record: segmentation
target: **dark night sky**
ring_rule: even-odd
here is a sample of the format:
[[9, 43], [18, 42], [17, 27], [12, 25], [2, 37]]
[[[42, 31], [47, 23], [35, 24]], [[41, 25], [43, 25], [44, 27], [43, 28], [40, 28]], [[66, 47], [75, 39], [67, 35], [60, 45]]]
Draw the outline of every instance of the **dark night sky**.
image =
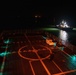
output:
[[36, 1], [30, 0], [23, 0], [19, 1], [21, 0], [15, 1], [17, 0], [13, 1], [15, 0], [10, 1], [12, 0], [8, 1], [6, 1], [0, 2], [1, 3], [0, 10], [1, 14], [0, 15], [1, 22], [0, 24], [2, 24], [6, 26], [8, 24], [14, 25], [15, 24], [26, 24], [26, 20], [28, 23], [28, 20], [31, 20], [34, 15], [37, 14], [38, 14], [45, 18], [48, 18], [48, 20], [53, 21], [54, 17], [56, 21], [57, 24], [58, 22], [59, 21], [63, 19], [67, 19], [66, 20], [70, 21], [71, 24], [74, 24], [76, 20], [76, 17], [75, 12], [76, 14], [75, 9], [75, 5], [76, 3], [73, 1], [62, 0], [64, 1], [61, 0], [61, 1], [56, 0], [58, 1], [55, 0], [51, 1], [53, 0], [48, 1], [50, 0], [43, 1], [45, 0], [41, 1], [43, 0], [34, 0]]

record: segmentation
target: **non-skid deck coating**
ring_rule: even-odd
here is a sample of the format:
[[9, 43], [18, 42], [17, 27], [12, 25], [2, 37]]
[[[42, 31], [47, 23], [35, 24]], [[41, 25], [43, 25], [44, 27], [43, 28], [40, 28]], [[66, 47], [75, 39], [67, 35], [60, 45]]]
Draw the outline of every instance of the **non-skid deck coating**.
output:
[[[0, 42], [0, 51], [1, 49], [0, 55], [3, 51], [3, 53], [6, 53], [2, 55], [3, 59], [2, 64], [0, 61], [0, 75], [76, 75], [76, 58], [72, 56], [69, 53], [68, 55], [69, 51], [65, 50], [66, 48], [62, 51], [63, 50], [60, 50], [54, 54], [54, 58], [51, 62], [50, 59], [50, 55], [52, 52], [52, 50], [57, 50], [57, 49], [53, 47], [55, 46], [48, 46], [50, 45], [46, 44], [46, 40], [42, 37], [42, 31], [31, 31], [33, 30], [27, 31], [28, 30], [22, 31], [17, 30], [13, 31], [5, 31], [1, 34], [1, 38], [2, 42]], [[5, 40], [7, 41], [9, 38], [9, 42], [5, 44], [4, 41]], [[3, 47], [6, 46], [8, 47]], [[57, 47], [58, 49], [58, 46]]]

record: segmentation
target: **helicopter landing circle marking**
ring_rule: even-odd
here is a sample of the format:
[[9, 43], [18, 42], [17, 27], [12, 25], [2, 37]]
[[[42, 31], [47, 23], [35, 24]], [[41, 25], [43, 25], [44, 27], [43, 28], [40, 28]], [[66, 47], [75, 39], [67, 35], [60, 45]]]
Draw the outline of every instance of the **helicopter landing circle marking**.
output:
[[[41, 59], [41, 60], [45, 60], [45, 59], [49, 58], [51, 51], [49, 48], [42, 45], [39, 46], [46, 48], [44, 49], [48, 49], [46, 50], [50, 52], [49, 53], [46, 57], [42, 58], [38, 59], [40, 58], [32, 58], [26, 57], [20, 53], [23, 53], [21, 51], [22, 49], [28, 47], [26, 46], [21, 47], [18, 51], [19, 56], [23, 58], [24, 59], [31, 61], [37, 61]], [[34, 53], [38, 50], [36, 49], [37, 50], [32, 50], [29, 52], [34, 52]], [[41, 50], [41, 51], [45, 51], [43, 50]], [[39, 51], [40, 51], [40, 50], [39, 50]]]

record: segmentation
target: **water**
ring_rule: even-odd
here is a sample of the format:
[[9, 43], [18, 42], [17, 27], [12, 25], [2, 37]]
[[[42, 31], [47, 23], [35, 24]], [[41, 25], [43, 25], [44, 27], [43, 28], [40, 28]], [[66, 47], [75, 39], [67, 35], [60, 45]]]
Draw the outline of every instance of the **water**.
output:
[[76, 30], [70, 31], [65, 31], [54, 28], [44, 28], [44, 30], [48, 31], [52, 34], [63, 40], [71, 43], [71, 44], [76, 46]]

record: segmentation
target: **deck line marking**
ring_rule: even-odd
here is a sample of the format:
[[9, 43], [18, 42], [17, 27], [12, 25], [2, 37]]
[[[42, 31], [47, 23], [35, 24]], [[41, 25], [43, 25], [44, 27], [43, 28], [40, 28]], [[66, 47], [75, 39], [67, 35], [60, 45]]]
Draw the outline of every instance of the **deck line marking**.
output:
[[[58, 69], [62, 72], [63, 72], [61, 68], [53, 61], [52, 61]], [[48, 49], [50, 52], [51, 54], [52, 52], [52, 51]], [[46, 45], [46, 47], [47, 47], [47, 46]]]
[[14, 52], [10, 52], [13, 53], [18, 53], [16, 51], [12, 51]]
[[72, 58], [71, 55], [70, 56], [67, 52], [60, 50], [57, 46], [58, 49], [64, 53], [71, 58]]
[[[5, 63], [6, 55], [5, 57], [4, 55], [3, 60], [1, 67], [1, 71], [0, 75], [3, 75], [3, 72]], [[5, 53], [6, 53], [8, 48], [6, 46]], [[5, 45], [8, 46], [8, 45], [9, 44]]]
[[55, 75], [61, 75], [73, 72], [76, 72], [76, 68], [75, 70], [66, 71], [62, 73], [52, 74]]
[[[38, 52], [35, 52], [39, 59], [41, 63], [48, 75], [52, 75], [51, 74], [43, 62], [40, 58], [40, 56], [36, 53]], [[30, 44], [34, 50], [35, 50], [27, 36], [24, 34]]]
[[25, 73], [24, 65], [21, 59], [22, 70], [24, 75], [25, 75], [26, 71]]
[[61, 51], [70, 57], [71, 58], [72, 58], [69, 54], [64, 51]]
[[58, 69], [62, 72], [63, 72], [61, 68], [53, 61], [52, 61]]
[[40, 57], [37, 53], [36, 51], [36, 54], [38, 57], [42, 65], [46, 71], [48, 75], [52, 75], [51, 74], [43, 62], [40, 58]]
[[33, 75], [36, 75], [33, 68], [31, 61], [29, 61], [29, 62]]

